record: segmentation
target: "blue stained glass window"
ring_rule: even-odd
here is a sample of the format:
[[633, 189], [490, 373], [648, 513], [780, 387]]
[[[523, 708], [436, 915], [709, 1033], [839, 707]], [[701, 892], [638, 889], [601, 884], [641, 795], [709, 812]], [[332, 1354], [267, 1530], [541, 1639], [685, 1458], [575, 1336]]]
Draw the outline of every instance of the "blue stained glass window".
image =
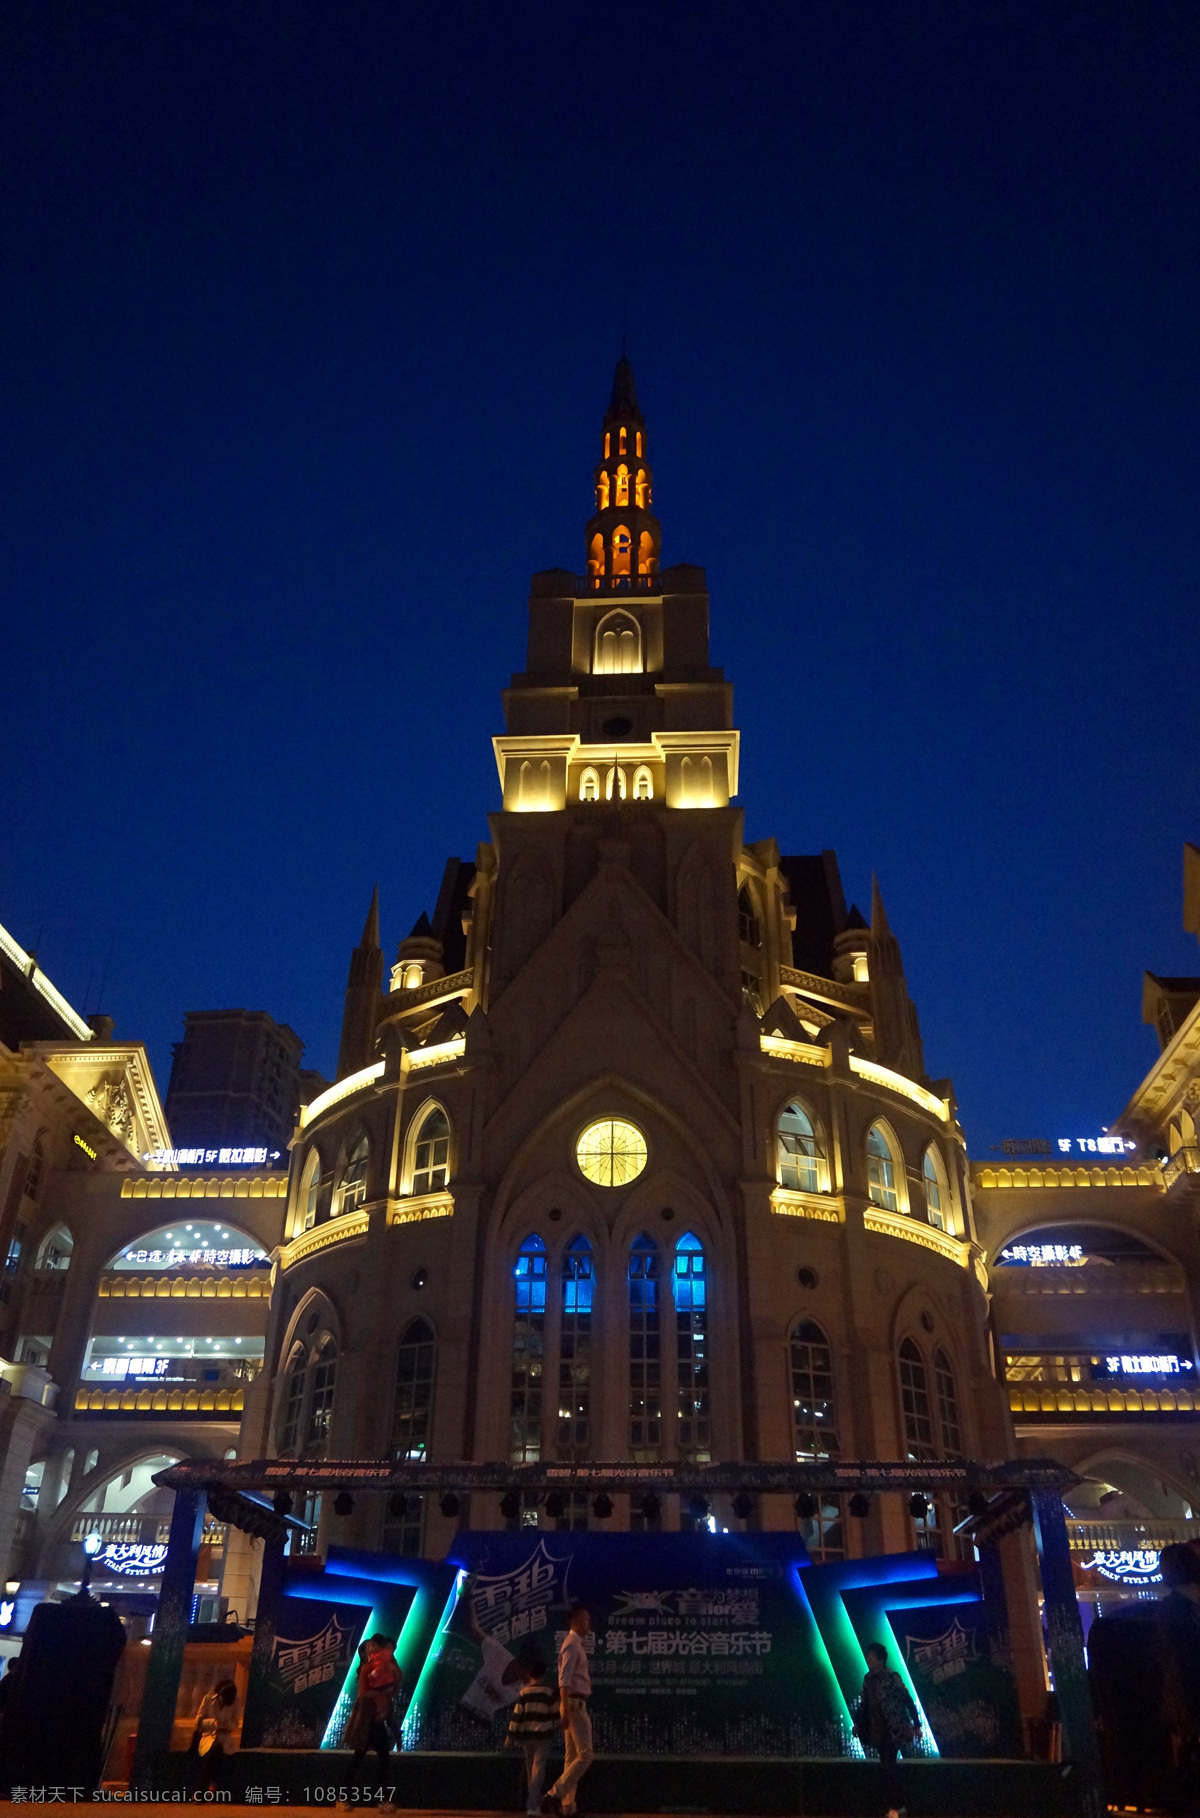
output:
[[522, 1245], [514, 1269], [516, 1281], [516, 1307], [518, 1313], [544, 1313], [546, 1304], [546, 1283], [547, 1261], [544, 1242], [533, 1234]]

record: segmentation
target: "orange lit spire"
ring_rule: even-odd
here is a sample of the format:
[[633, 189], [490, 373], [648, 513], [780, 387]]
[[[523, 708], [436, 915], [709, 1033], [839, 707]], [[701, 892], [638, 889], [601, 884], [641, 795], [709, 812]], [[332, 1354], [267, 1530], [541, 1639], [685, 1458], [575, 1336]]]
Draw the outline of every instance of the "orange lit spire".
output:
[[612, 394], [602, 427], [602, 458], [594, 473], [597, 510], [586, 526], [588, 574], [597, 591], [648, 590], [660, 567], [661, 533], [659, 522], [651, 512], [652, 472], [647, 456], [646, 422], [638, 404], [632, 366], [623, 351], [615, 371]]

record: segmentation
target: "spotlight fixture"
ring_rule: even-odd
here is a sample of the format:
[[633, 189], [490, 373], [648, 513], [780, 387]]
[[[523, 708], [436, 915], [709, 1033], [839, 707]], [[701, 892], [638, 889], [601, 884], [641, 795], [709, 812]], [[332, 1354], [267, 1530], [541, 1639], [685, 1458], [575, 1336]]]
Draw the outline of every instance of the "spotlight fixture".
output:
[[566, 1495], [560, 1491], [552, 1491], [546, 1496], [545, 1507], [547, 1515], [554, 1519], [558, 1519], [564, 1515], [566, 1510]]
[[458, 1516], [460, 1509], [460, 1500], [454, 1492], [447, 1492], [441, 1499], [439, 1507], [443, 1516], [447, 1518], [452, 1518]]
[[514, 1520], [520, 1514], [520, 1496], [516, 1491], [510, 1490], [501, 1497], [500, 1510], [503, 1517], [507, 1520]]
[[272, 1499], [272, 1506], [277, 1514], [285, 1516], [291, 1513], [293, 1506], [293, 1498], [289, 1492], [283, 1489], [276, 1491]]
[[660, 1515], [661, 1509], [661, 1503], [659, 1497], [652, 1492], [645, 1495], [641, 1500], [640, 1511], [645, 1519], [652, 1521]]
[[969, 1512], [972, 1517], [980, 1517], [988, 1513], [989, 1499], [982, 1491], [975, 1489], [968, 1493], [967, 1504]]
[[697, 1494], [688, 1499], [687, 1508], [690, 1515], [697, 1521], [702, 1521], [706, 1519], [709, 1513], [709, 1502], [704, 1496]]
[[594, 1515], [599, 1519], [608, 1519], [613, 1514], [613, 1504], [610, 1497], [602, 1491], [593, 1499], [592, 1508]]
[[870, 1513], [870, 1498], [864, 1493], [860, 1491], [854, 1493], [851, 1497], [848, 1505], [850, 1514], [857, 1519], [865, 1519]]
[[402, 1492], [396, 1492], [389, 1499], [387, 1507], [390, 1515], [396, 1518], [402, 1519], [408, 1514], [409, 1500], [406, 1494]]
[[812, 1520], [817, 1515], [817, 1500], [811, 1493], [804, 1492], [797, 1495], [794, 1503], [795, 1515], [802, 1520]]
[[733, 1499], [732, 1506], [735, 1516], [739, 1519], [744, 1521], [749, 1519], [754, 1511], [754, 1498], [746, 1492], [739, 1492]]
[[354, 1510], [354, 1497], [348, 1492], [343, 1490], [334, 1499], [333, 1506], [336, 1514], [341, 1517], [349, 1516]]
[[413, 1289], [418, 1291], [424, 1288], [428, 1282], [428, 1270], [425, 1268], [420, 1268], [413, 1274], [411, 1285]]
[[909, 1498], [908, 1507], [910, 1515], [915, 1519], [922, 1519], [926, 1517], [929, 1509], [928, 1500], [924, 1493], [915, 1492]]

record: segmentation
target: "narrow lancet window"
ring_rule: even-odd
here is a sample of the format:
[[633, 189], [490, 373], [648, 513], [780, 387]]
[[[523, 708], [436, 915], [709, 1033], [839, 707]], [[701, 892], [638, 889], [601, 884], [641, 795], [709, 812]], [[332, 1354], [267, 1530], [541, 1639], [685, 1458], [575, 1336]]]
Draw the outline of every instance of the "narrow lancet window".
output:
[[654, 1462], [661, 1457], [662, 1419], [659, 1252], [657, 1246], [649, 1236], [641, 1236], [632, 1244], [629, 1264], [630, 1408], [629, 1444], [631, 1458], [636, 1462]]
[[678, 1411], [678, 1448], [680, 1461], [694, 1463], [707, 1462], [711, 1456], [711, 1437], [708, 1340], [707, 1274], [703, 1249], [697, 1237], [690, 1232], [682, 1235], [675, 1246], [674, 1269]]
[[564, 1460], [581, 1460], [589, 1457], [590, 1443], [591, 1334], [594, 1275], [592, 1248], [585, 1237], [579, 1235], [569, 1244], [563, 1258], [559, 1351], [557, 1458]]
[[515, 1299], [510, 1411], [510, 1458], [513, 1463], [539, 1462], [541, 1455], [542, 1394], [545, 1336], [547, 1256], [542, 1238], [532, 1234], [522, 1245], [514, 1266]]

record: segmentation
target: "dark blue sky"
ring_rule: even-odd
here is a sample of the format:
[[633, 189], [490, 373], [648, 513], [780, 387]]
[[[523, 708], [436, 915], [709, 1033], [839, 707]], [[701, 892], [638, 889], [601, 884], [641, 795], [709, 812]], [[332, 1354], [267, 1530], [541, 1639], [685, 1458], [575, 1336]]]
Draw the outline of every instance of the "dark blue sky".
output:
[[864, 904], [877, 869], [920, 1010], [930, 1073], [954, 1075], [973, 1153], [1006, 1135], [1092, 1134], [1117, 1114], [1156, 1050], [1140, 1019], [1140, 972], [1200, 972], [1195, 943], [1180, 931], [1181, 842], [1200, 836], [1196, 733], [1200, 13], [1193, 4], [1000, 4], [532, 5], [8, 2], [0, 22], [0, 374], [4, 423], [0, 547], [6, 709], [0, 918], [90, 1010], [112, 945], [103, 1008], [148, 1045], [163, 1089], [184, 1009], [248, 1004], [293, 1023], [316, 1066], [333, 1067], [347, 960], [378, 876], [388, 950], [434, 897], [446, 854], [472, 854], [498, 796], [490, 744], [507, 673], [522, 666], [528, 573], [581, 562], [596, 438], [624, 320], [649, 425], [665, 557], [708, 566], [715, 656], [736, 685], [747, 837], [839, 853], [848, 894]]

